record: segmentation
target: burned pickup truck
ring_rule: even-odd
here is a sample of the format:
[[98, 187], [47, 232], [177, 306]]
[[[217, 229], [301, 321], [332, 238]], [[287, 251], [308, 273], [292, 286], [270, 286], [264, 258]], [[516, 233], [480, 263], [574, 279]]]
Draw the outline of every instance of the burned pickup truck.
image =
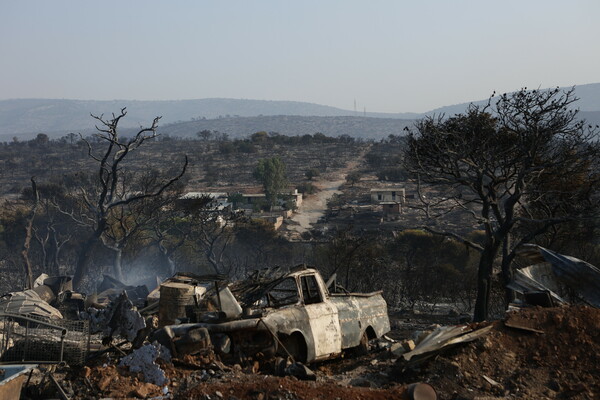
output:
[[364, 351], [368, 350], [368, 342], [387, 333], [390, 328], [386, 303], [380, 292], [365, 294], [329, 291], [326, 284], [316, 269], [300, 266], [287, 273], [277, 273], [258, 271], [248, 279], [226, 286], [213, 288], [213, 296], [208, 291], [204, 296], [207, 308], [214, 310], [204, 312], [195, 323], [174, 324], [165, 326], [154, 333], [153, 337], [163, 343], [168, 339], [171, 343], [184, 342], [191, 336], [204, 336], [217, 352], [234, 356], [251, 356], [255, 355], [291, 357], [293, 360], [308, 363], [335, 357], [341, 354], [343, 350], [353, 348]]

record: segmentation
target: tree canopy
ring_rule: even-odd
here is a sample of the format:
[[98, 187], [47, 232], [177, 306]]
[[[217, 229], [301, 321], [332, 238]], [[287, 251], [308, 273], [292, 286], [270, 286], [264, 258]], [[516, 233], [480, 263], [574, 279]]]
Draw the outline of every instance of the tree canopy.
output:
[[265, 158], [259, 160], [254, 172], [255, 179], [262, 183], [265, 193], [267, 201], [271, 206], [275, 205], [278, 195], [287, 187], [286, 168], [285, 163], [278, 157], [273, 157], [271, 158]]
[[481, 252], [478, 270], [478, 290], [474, 319], [480, 320], [486, 319], [494, 263], [500, 254], [504, 283], [510, 279], [512, 262], [517, 248], [556, 225], [581, 218], [589, 218], [597, 211], [598, 162], [599, 148], [595, 130], [578, 119], [572, 104], [577, 100], [572, 89], [563, 93], [558, 89], [546, 91], [524, 89], [517, 92], [500, 96], [496, 103], [482, 107], [471, 105], [466, 113], [447, 118], [431, 116], [420, 121], [409, 135], [405, 159], [406, 168], [423, 182], [445, 185], [448, 194], [442, 202], [433, 205], [422, 197], [427, 214], [433, 218], [459, 211], [471, 216], [475, 225], [486, 231], [483, 244], [470, 241], [454, 232], [436, 232], [457, 238]]

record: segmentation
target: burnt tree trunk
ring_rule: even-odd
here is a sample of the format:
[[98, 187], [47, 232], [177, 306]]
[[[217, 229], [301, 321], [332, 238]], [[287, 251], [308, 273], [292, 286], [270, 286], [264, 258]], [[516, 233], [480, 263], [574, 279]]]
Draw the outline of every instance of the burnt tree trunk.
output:
[[83, 278], [89, 275], [90, 266], [89, 264], [94, 249], [105, 229], [106, 225], [106, 221], [101, 222], [91, 235], [82, 246], [82, 249], [78, 256], [76, 267], [73, 280], [73, 285], [75, 290], [79, 290], [83, 282]]
[[513, 275], [512, 263], [515, 257], [513, 252], [510, 251], [510, 235], [507, 236], [503, 244], [502, 257], [501, 273], [503, 287], [505, 288], [504, 297], [505, 309], [508, 309], [508, 305], [515, 299], [515, 292], [507, 286], [512, 282], [514, 273]]
[[37, 186], [34, 177], [31, 178], [32, 190], [32, 194], [34, 202], [28, 217], [28, 222], [27, 222], [25, 239], [21, 253], [24, 262], [26, 289], [33, 289], [33, 283], [32, 268], [31, 263], [29, 259], [29, 252], [31, 241], [32, 235], [33, 223], [37, 210], [39, 202], [39, 198], [37, 190]]
[[479, 322], [484, 321], [488, 319], [489, 304], [493, 272], [493, 264], [499, 249], [496, 242], [492, 241], [485, 246], [480, 259], [478, 268], [477, 289], [477, 293], [474, 311], [473, 322]]
[[122, 265], [122, 252], [123, 254], [122, 248], [118, 247], [114, 247], [116, 248], [112, 248], [115, 253], [115, 255], [113, 265], [113, 274], [115, 278], [121, 282], [123, 282], [124, 281]]

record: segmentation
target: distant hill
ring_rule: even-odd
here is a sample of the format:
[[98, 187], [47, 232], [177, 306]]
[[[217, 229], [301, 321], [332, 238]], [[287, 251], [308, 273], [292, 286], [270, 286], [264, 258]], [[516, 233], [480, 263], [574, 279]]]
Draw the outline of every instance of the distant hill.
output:
[[[345, 134], [357, 137], [383, 137], [391, 133], [401, 133], [403, 126], [412, 125], [413, 121], [426, 115], [439, 114], [452, 115], [466, 111], [469, 103], [446, 106], [423, 114], [407, 113], [362, 113], [306, 102], [235, 99], [212, 99], [156, 101], [115, 100], [109, 101], [50, 99], [0, 100], [0, 141], [9, 141], [15, 136], [26, 141], [42, 131], [52, 137], [59, 137], [71, 132], [91, 133], [94, 129], [94, 121], [89, 114], [108, 116], [126, 106], [129, 114], [121, 122], [121, 128], [132, 128], [148, 125], [155, 116], [163, 116], [160, 123], [162, 132], [179, 136], [189, 136], [202, 129], [216, 130], [238, 136], [262, 130], [291, 135], [320, 132], [334, 136]], [[600, 123], [600, 83], [576, 86], [576, 95], [581, 99], [575, 104], [582, 111], [581, 116], [594, 125]], [[474, 104], [485, 104], [486, 100], [474, 101]]]
[[405, 127], [413, 125], [414, 120], [407, 120], [392, 118], [381, 118], [342, 116], [283, 116], [236, 117], [200, 120], [164, 125], [158, 128], [159, 134], [182, 137], [195, 137], [197, 132], [204, 130], [209, 130], [227, 133], [232, 137], [244, 137], [259, 131], [275, 132], [291, 136], [309, 134], [313, 134], [317, 132], [336, 137], [344, 134], [354, 137], [379, 139], [393, 134], [395, 135], [402, 134]]
[[[42, 132], [54, 137], [70, 132], [92, 131], [95, 121], [90, 117], [91, 113], [98, 115], [102, 114], [109, 115], [114, 112], [118, 112], [122, 107], [127, 107], [128, 115], [122, 121], [122, 127], [136, 127], [149, 124], [155, 116], [162, 116], [161, 125], [165, 124], [200, 119], [229, 118], [235, 116], [244, 117], [282, 115], [309, 116], [354, 116], [355, 112], [338, 108], [303, 102], [232, 99], [210, 99], [163, 101], [142, 101], [126, 100], [98, 101], [47, 99], [17, 99], [0, 101], [0, 135], [4, 137], [17, 136], [24, 139], [33, 137], [38, 133]], [[412, 117], [417, 114], [401, 114], [367, 113], [369, 117], [401, 118]]]
[[[595, 83], [593, 84], [580, 85], [575, 87], [575, 94], [579, 99], [574, 105], [583, 112], [593, 112], [600, 111], [600, 83]], [[430, 111], [422, 115], [437, 115], [444, 114], [448, 116], [460, 113], [464, 113], [470, 103], [477, 105], [485, 105], [489, 99], [484, 99], [475, 101], [442, 107]], [[570, 87], [564, 87], [560, 89], [566, 90], [570, 89]]]
[[578, 114], [580, 118], [585, 120], [589, 125], [596, 126], [600, 126], [600, 111], [582, 111]]

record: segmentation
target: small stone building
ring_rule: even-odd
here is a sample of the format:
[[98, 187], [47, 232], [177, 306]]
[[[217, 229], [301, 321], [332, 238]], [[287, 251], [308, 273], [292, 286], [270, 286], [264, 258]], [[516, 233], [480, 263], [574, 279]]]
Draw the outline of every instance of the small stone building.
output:
[[405, 203], [405, 188], [379, 188], [370, 190], [371, 200], [372, 204], [380, 204], [384, 202], [397, 202], [401, 204]]

